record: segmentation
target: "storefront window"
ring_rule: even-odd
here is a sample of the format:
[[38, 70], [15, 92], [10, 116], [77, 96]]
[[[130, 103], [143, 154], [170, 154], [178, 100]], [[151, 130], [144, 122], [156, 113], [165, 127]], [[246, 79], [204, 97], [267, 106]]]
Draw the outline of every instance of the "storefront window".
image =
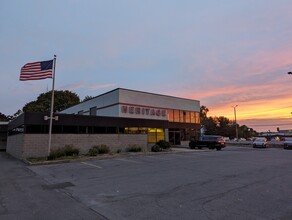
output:
[[148, 143], [155, 143], [159, 141], [160, 140], [165, 140], [164, 129], [160, 128], [149, 128], [148, 131]]
[[148, 132], [148, 128], [139, 128], [139, 133], [142, 134], [147, 134]]
[[180, 117], [179, 112], [179, 110], [174, 110], [174, 122], [179, 122]]
[[174, 120], [174, 113], [172, 109], [169, 109], [168, 112], [168, 121], [173, 122]]
[[186, 123], [190, 123], [191, 121], [190, 116], [190, 112], [187, 111], [186, 114], [185, 119], [186, 117]]
[[180, 111], [180, 121], [181, 123], [185, 122], [185, 111]]
[[130, 134], [138, 134], [139, 132], [137, 127], [128, 127], [130, 128], [125, 128], [125, 133]]
[[164, 129], [158, 128], [157, 131], [157, 142], [161, 140], [165, 140], [165, 138]]
[[190, 118], [191, 116], [190, 120], [191, 118], [191, 123], [195, 123], [196, 122], [195, 119], [195, 112], [190, 112]]
[[157, 142], [156, 139], [156, 128], [149, 128], [148, 131], [148, 143], [156, 143]]
[[200, 123], [200, 116], [199, 112], [195, 112], [195, 115], [196, 123]]

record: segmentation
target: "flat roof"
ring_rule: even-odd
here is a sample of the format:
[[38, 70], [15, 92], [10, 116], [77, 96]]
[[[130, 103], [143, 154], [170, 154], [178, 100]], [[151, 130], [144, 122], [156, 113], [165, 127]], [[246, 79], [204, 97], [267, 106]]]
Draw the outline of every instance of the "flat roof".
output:
[[[74, 105], [69, 107], [70, 108], [74, 106], [78, 105], [82, 103], [84, 103], [91, 100], [105, 95], [113, 92], [119, 90], [123, 90], [132, 92], [136, 92], [146, 94], [154, 95], [158, 96], [174, 98], [178, 99], [191, 101], [195, 101], [199, 102], [199, 100], [184, 98], [173, 96], [160, 94], [148, 92], [136, 90], [129, 89], [123, 88], [117, 88], [112, 90], [111, 90], [102, 94], [98, 95], [86, 100]], [[65, 109], [61, 111], [67, 110]]]

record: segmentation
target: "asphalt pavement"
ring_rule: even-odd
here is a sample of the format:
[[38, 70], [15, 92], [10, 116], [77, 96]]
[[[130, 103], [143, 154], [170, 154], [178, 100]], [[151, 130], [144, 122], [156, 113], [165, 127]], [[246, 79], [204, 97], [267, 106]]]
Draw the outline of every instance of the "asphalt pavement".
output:
[[23, 162], [13, 158], [4, 152], [0, 152], [0, 220], [53, 220], [86, 219], [90, 220], [103, 219], [99, 214], [87, 207], [82, 203], [61, 190], [65, 188], [67, 184], [55, 185], [55, 186], [46, 181], [40, 176], [31, 171]]
[[33, 166], [29, 166], [10, 157], [5, 153], [0, 153], [0, 167], [1, 172], [0, 185], [0, 219], [108, 219], [113, 220], [162, 219], [172, 220], [181, 219], [215, 219], [235, 219], [244, 220], [248, 219], [271, 220], [277, 219], [284, 220], [292, 220], [292, 151], [271, 148], [265, 149], [254, 149], [250, 147], [229, 146], [220, 151], [204, 149], [204, 150], [177, 149], [173, 152], [164, 154], [130, 155], [126, 157], [117, 157], [84, 161], [78, 161], [70, 163]]

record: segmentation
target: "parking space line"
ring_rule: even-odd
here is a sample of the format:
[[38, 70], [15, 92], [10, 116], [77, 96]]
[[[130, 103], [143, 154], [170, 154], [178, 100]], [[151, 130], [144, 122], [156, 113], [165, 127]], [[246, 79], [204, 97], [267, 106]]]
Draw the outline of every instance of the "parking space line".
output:
[[155, 156], [146, 156], [147, 158], [151, 158], [163, 160], [170, 160], [168, 159], [163, 157]]
[[102, 167], [92, 164], [84, 162], [80, 162], [85, 165], [86, 165], [97, 168], [102, 169]]
[[184, 158], [188, 157], [187, 158], [195, 157], [198, 155], [190, 154], [174, 154], [171, 156], [178, 157], [186, 157]]
[[139, 164], [141, 164], [141, 162], [131, 160], [123, 159], [115, 159], [117, 160], [127, 162]]

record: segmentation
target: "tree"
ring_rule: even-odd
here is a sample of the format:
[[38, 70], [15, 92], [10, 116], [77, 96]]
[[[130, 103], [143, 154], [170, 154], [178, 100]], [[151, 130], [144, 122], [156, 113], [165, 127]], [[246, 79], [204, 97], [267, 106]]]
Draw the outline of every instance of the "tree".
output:
[[212, 117], [207, 117], [209, 118], [205, 118], [201, 123], [204, 129], [205, 133], [205, 134], [210, 135], [218, 134], [217, 121]]
[[218, 134], [223, 136], [230, 137], [232, 133], [232, 125], [233, 125], [232, 121], [231, 121], [227, 118], [223, 116], [219, 116], [221, 117], [216, 117], [216, 119], [218, 122], [218, 127], [219, 129]]
[[[80, 99], [78, 95], [77, 94], [67, 90], [64, 91], [60, 90], [61, 91], [56, 90], [55, 92], [54, 90], [54, 107], [53, 111], [55, 112], [57, 111], [61, 111], [67, 108], [76, 104], [80, 103]], [[51, 90], [50, 92], [44, 93], [43, 93], [38, 96], [36, 101], [32, 101], [26, 104], [23, 108], [23, 112], [50, 112], [51, 102], [51, 97], [52, 95]]]
[[7, 116], [4, 114], [0, 112], [0, 121], [9, 121], [8, 116]]
[[253, 130], [253, 129], [246, 126], [247, 125], [243, 125], [238, 128], [239, 137], [242, 137], [246, 139], [249, 138], [256, 136], [257, 136], [257, 132]]
[[202, 122], [207, 119], [207, 114], [209, 111], [209, 110], [206, 106], [202, 105], [200, 108], [200, 116], [201, 122]]
[[93, 98], [93, 96], [86, 95], [84, 99], [83, 98], [82, 102], [89, 100]]
[[[201, 125], [203, 126], [205, 134], [208, 135], [220, 135], [222, 136], [234, 138], [235, 136], [235, 122], [223, 116], [215, 117], [207, 117], [207, 114], [209, 110], [206, 106], [201, 106]], [[249, 138], [253, 136], [256, 136], [256, 132], [251, 128], [249, 128], [245, 125], [243, 125], [238, 128], [238, 133], [240, 138]]]

